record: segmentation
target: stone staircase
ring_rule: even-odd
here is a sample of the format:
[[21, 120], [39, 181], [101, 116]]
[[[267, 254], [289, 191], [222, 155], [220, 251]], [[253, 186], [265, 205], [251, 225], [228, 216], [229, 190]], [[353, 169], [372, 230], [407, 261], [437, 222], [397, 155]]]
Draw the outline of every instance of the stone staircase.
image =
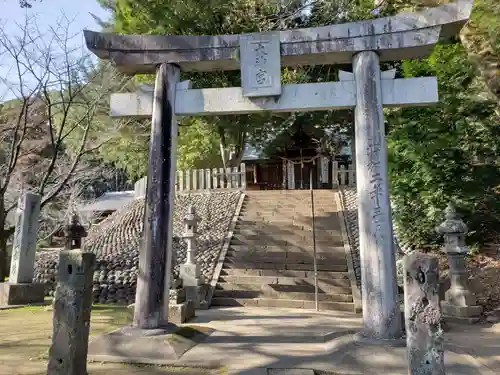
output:
[[[251, 191], [247, 192], [216, 288], [212, 302], [212, 306], [257, 306], [314, 309], [315, 303], [313, 261], [313, 240], [310, 190], [284, 190], [282, 191]], [[328, 190], [314, 190], [316, 243], [318, 271], [319, 310], [331, 310], [354, 311], [352, 291], [338, 212], [336, 191]]]

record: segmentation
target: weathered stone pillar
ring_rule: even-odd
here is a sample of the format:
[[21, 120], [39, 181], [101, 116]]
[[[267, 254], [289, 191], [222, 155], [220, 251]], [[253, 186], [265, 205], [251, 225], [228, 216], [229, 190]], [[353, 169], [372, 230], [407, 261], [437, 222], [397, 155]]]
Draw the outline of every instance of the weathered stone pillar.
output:
[[92, 292], [93, 276], [95, 265], [95, 254], [78, 250], [61, 251], [59, 255], [58, 282], [54, 298], [53, 327], [52, 345], [49, 352], [48, 375], [87, 375], [87, 359], [92, 301]]
[[407, 343], [409, 375], [445, 375], [443, 351], [443, 332], [440, 325], [441, 315], [439, 301], [439, 263], [437, 258], [430, 255], [415, 252], [404, 257], [404, 271], [405, 319]]
[[175, 156], [178, 131], [174, 109], [176, 85], [180, 76], [180, 69], [176, 66], [169, 64], [161, 64], [158, 68], [156, 74], [151, 132], [144, 227], [143, 244], [140, 255], [135, 308], [133, 325], [137, 328], [144, 329], [154, 329], [166, 324], [168, 320], [169, 289], [172, 257], [172, 242], [174, 191], [176, 160]]
[[473, 322], [478, 321], [482, 311], [482, 307], [478, 305], [474, 294], [471, 290], [469, 282], [469, 277], [466, 265], [466, 257], [468, 253], [468, 249], [465, 244], [465, 236], [468, 230], [466, 224], [458, 218], [455, 209], [450, 203], [445, 210], [445, 220], [441, 225], [436, 228], [436, 231], [444, 236], [444, 244], [443, 251], [447, 254], [449, 267], [450, 286], [449, 290], [445, 292], [445, 301], [441, 304], [444, 317], [467, 320]]
[[30, 192], [26, 192], [23, 196], [19, 198], [16, 216], [16, 222], [13, 245], [12, 249], [11, 266], [9, 278], [9, 283], [31, 283], [33, 280], [33, 270], [35, 258], [39, 216], [40, 210], [41, 197], [37, 194]]
[[353, 56], [353, 71], [356, 84], [355, 130], [356, 165], [358, 204], [359, 241], [362, 279], [362, 300], [364, 331], [357, 337], [386, 340], [397, 339], [402, 336], [402, 328], [400, 312], [397, 299], [396, 269], [392, 230], [388, 180], [388, 161], [382, 105], [381, 76], [378, 55], [372, 51], [365, 51]]
[[44, 301], [45, 285], [40, 283], [33, 283], [33, 273], [36, 250], [36, 245], [41, 197], [37, 194], [28, 192], [19, 198], [16, 216], [16, 222], [12, 252], [9, 280], [4, 283], [0, 283], [0, 305], [9, 305], [42, 304]]

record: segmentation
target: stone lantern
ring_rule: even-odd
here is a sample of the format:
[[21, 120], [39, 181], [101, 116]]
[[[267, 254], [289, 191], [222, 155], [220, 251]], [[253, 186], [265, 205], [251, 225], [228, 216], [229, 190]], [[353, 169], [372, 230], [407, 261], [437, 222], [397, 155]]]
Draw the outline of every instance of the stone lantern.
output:
[[450, 286], [449, 290], [445, 293], [445, 300], [441, 304], [442, 310], [444, 316], [472, 321], [477, 320], [482, 311], [481, 306], [477, 306], [477, 302], [474, 294], [470, 289], [468, 273], [466, 267], [466, 256], [469, 251], [465, 244], [465, 236], [468, 230], [466, 224], [458, 218], [455, 209], [450, 203], [445, 210], [445, 221], [435, 229], [436, 231], [444, 236], [444, 243], [443, 250], [447, 255], [449, 267]]
[[64, 228], [65, 242], [65, 250], [81, 249], [82, 245], [82, 239], [88, 235], [84, 227], [80, 224], [79, 220], [78, 215], [74, 213], [71, 217], [69, 221]]
[[200, 218], [196, 215], [194, 207], [190, 206], [187, 213], [184, 218], [184, 232], [182, 236], [187, 245], [186, 263], [180, 266], [180, 278], [182, 281], [182, 285], [186, 292], [186, 298], [192, 300], [196, 307], [200, 307], [201, 299], [201, 295], [203, 290], [204, 280], [199, 265], [197, 264], [196, 257], [197, 244], [196, 240], [198, 235], [197, 230], [197, 226]]
[[198, 234], [197, 232], [198, 218], [195, 213], [194, 207], [188, 206], [188, 211], [184, 218], [184, 232], [182, 236], [185, 240], [187, 244], [187, 249], [186, 264], [196, 264], [196, 238]]

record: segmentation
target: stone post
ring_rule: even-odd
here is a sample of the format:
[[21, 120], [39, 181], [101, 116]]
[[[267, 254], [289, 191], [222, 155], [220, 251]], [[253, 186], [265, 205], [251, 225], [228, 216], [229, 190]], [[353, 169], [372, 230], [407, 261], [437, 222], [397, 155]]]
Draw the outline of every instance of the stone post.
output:
[[182, 284], [186, 292], [186, 299], [193, 301], [194, 305], [199, 308], [203, 298], [202, 293], [204, 281], [199, 265], [197, 263], [196, 258], [197, 246], [196, 239], [198, 235], [197, 228], [199, 217], [195, 214], [195, 210], [193, 206], [189, 206], [188, 211], [184, 219], [184, 223], [185, 227], [183, 237], [187, 244], [187, 248], [186, 263], [180, 266], [180, 277], [182, 280]]
[[36, 250], [36, 245], [41, 196], [28, 192], [19, 198], [16, 216], [16, 221], [12, 252], [10, 273], [8, 282], [0, 283], [0, 305], [9, 305], [40, 304], [44, 303], [45, 285], [40, 283], [33, 283], [33, 273]]
[[176, 66], [169, 64], [162, 64], [157, 68], [154, 95], [146, 195], [146, 205], [145, 209], [143, 243], [140, 254], [133, 327], [141, 329], [151, 329], [160, 328], [168, 323], [168, 312], [172, 257], [173, 215], [175, 173], [176, 165], [176, 148], [178, 132], [176, 117], [174, 111], [176, 85], [180, 76], [180, 69]]
[[436, 228], [436, 231], [444, 236], [444, 245], [443, 250], [447, 255], [449, 266], [450, 288], [445, 294], [445, 301], [441, 303], [444, 317], [467, 320], [473, 322], [478, 320], [483, 308], [477, 305], [475, 296], [470, 287], [468, 273], [466, 267], [466, 256], [468, 253], [468, 249], [465, 245], [465, 236], [468, 229], [464, 222], [458, 218], [457, 214], [453, 206], [450, 203], [445, 210], [445, 221]]
[[88, 235], [84, 227], [80, 224], [79, 219], [77, 214], [72, 214], [71, 218], [67, 224], [64, 229], [65, 239], [65, 250], [82, 249], [82, 239]]
[[35, 258], [39, 216], [40, 212], [40, 207], [41, 197], [37, 194], [28, 192], [19, 198], [16, 216], [16, 223], [12, 250], [11, 265], [9, 280], [10, 283], [32, 283], [33, 279], [33, 270]]
[[439, 263], [437, 258], [430, 255], [415, 252], [404, 257], [404, 269], [405, 323], [406, 327], [409, 375], [445, 375], [443, 349], [443, 332], [440, 325], [441, 315], [439, 301]]
[[58, 282], [54, 298], [53, 327], [52, 345], [49, 351], [48, 375], [87, 375], [87, 359], [92, 301], [92, 293], [93, 275], [95, 267], [95, 254], [78, 250], [60, 251], [59, 257]]
[[388, 174], [388, 160], [382, 107], [381, 76], [378, 55], [371, 50], [355, 54], [353, 61], [353, 67], [356, 89], [355, 128], [356, 170], [358, 205], [359, 240], [362, 280], [362, 302], [364, 329], [357, 337], [375, 341], [398, 339], [402, 337], [401, 315], [397, 299], [396, 266], [393, 242], [391, 212], [389, 197]]

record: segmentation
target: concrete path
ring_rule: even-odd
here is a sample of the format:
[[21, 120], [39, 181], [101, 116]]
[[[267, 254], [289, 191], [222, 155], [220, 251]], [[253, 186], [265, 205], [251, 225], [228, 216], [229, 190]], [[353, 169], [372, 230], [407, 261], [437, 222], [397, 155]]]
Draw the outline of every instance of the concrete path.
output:
[[[268, 369], [304, 369], [292, 374], [312, 374], [311, 369], [325, 371], [325, 374], [407, 374], [406, 349], [367, 345], [352, 342], [352, 334], [362, 326], [360, 316], [351, 313], [335, 312], [322, 312], [288, 309], [238, 308], [211, 309], [197, 312], [198, 316], [190, 325], [202, 325], [217, 329], [205, 342], [190, 350], [178, 361], [178, 365], [223, 368], [230, 374], [260, 375], [278, 373]], [[453, 325], [450, 332], [445, 333], [446, 352], [445, 359], [447, 375], [458, 375], [493, 374], [500, 373], [500, 327], [480, 325], [470, 326]]]

